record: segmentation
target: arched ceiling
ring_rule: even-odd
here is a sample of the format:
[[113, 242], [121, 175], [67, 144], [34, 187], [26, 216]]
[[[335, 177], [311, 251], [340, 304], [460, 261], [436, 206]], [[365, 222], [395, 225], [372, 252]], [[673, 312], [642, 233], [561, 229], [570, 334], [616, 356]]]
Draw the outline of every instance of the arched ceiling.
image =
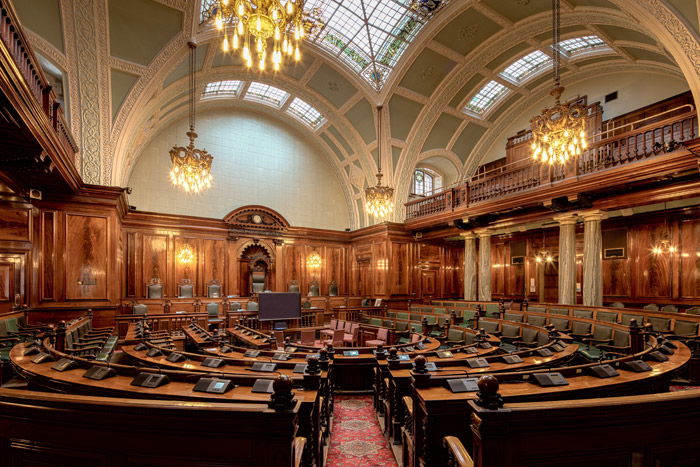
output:
[[[72, 128], [81, 143], [81, 168], [84, 179], [92, 183], [124, 185], [142, 144], [161, 127], [185, 111], [187, 41], [194, 36], [199, 44], [198, 81], [201, 90], [207, 82], [229, 80], [270, 84], [304, 100], [323, 114], [327, 122], [313, 130], [280, 109], [265, 108], [291, 120], [324, 147], [342, 179], [350, 186], [347, 190], [361, 205], [363, 186], [375, 183], [377, 149], [374, 106], [385, 104], [385, 133], [390, 135], [383, 148], [385, 180], [397, 188], [397, 206], [408, 196], [412, 171], [419, 161], [440, 156], [460, 167], [461, 176], [468, 175], [483, 159], [484, 153], [515, 116], [546, 96], [551, 86], [546, 67], [522, 82], [515, 83], [501, 74], [510, 64], [535, 51], [549, 53], [551, 42], [551, 0], [451, 0], [421, 27], [412, 39], [401, 46], [401, 53], [379, 90], [362, 73], [318, 40], [306, 42], [301, 63], [276, 74], [250, 72], [233, 56], [221, 54], [217, 35], [208, 24], [200, 24], [200, 0], [23, 0], [16, 5], [35, 48], [64, 71]], [[681, 0], [562, 0], [562, 40], [597, 35], [608, 47], [563, 57], [563, 85], [623, 71], [658, 73], [684, 78], [697, 97], [700, 90], [700, 52], [697, 2]], [[410, 0], [312, 0], [327, 7], [325, 19], [330, 25], [334, 14], [356, 12], [354, 19], [369, 20], [374, 10], [357, 13], [357, 7], [390, 3], [401, 16]], [[493, 80], [508, 92], [482, 115], [463, 111], [476, 93]], [[232, 98], [233, 105], [260, 106], [239, 97]], [[361, 213], [358, 226], [369, 222]], [[355, 40], [356, 48], [364, 43], [362, 38]]]

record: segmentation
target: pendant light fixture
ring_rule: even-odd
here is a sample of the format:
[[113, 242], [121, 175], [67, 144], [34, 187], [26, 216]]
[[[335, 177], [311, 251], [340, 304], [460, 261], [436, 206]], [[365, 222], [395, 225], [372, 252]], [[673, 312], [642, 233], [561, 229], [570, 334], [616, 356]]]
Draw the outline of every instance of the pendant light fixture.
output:
[[532, 133], [532, 156], [535, 161], [551, 165], [558, 164], [565, 164], [573, 158], [580, 155], [586, 147], [586, 122], [587, 110], [585, 106], [573, 103], [561, 104], [560, 98], [565, 88], [560, 85], [560, 62], [561, 54], [559, 49], [560, 39], [560, 0], [552, 0], [553, 43], [552, 48], [554, 67], [554, 87], [550, 93], [555, 98], [555, 105], [549, 108], [545, 108], [540, 115], [533, 117], [530, 121]]
[[379, 105], [377, 108], [377, 122], [378, 162], [377, 185], [369, 187], [365, 189], [365, 196], [366, 202], [365, 206], [367, 213], [379, 221], [383, 221], [393, 212], [394, 206], [393, 195], [394, 189], [388, 186], [383, 186], [381, 180], [383, 176], [381, 166], [383, 141], [382, 134], [382, 112], [383, 106]]
[[211, 187], [212, 178], [211, 171], [213, 157], [204, 149], [195, 149], [194, 142], [198, 135], [195, 131], [195, 113], [196, 63], [196, 44], [192, 41], [188, 42], [189, 49], [189, 130], [186, 134], [190, 140], [187, 147], [173, 147], [169, 152], [172, 164], [169, 175], [173, 185], [188, 193], [199, 193]]

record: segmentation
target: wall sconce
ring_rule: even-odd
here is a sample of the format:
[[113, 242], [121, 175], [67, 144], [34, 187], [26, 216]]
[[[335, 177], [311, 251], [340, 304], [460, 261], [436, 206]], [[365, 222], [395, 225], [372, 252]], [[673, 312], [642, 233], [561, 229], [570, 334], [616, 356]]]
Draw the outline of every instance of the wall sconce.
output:
[[322, 259], [318, 252], [315, 251], [307, 257], [307, 267], [310, 269], [315, 270], [320, 268], [322, 264]]
[[188, 244], [186, 244], [181, 247], [177, 253], [176, 258], [181, 264], [189, 265], [194, 262], [195, 258], [194, 249]]
[[388, 270], [388, 260], [386, 259], [380, 259], [378, 260], [377, 261], [377, 268], [380, 270]]

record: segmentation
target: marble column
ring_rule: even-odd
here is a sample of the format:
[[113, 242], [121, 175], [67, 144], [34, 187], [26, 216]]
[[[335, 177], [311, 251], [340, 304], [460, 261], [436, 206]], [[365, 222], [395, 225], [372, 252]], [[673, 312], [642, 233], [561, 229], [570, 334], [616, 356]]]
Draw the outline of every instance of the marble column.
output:
[[602, 239], [601, 222], [604, 218], [604, 214], [599, 210], [582, 213], [582, 217], [584, 221], [584, 238], [583, 261], [583, 305], [590, 306], [603, 306], [602, 262]]
[[554, 219], [560, 223], [559, 246], [558, 271], [558, 303], [571, 305], [576, 303], [576, 252], [575, 248], [576, 238], [575, 232], [577, 219], [577, 215], [565, 215]]
[[477, 300], [477, 264], [476, 241], [476, 235], [471, 232], [460, 234], [464, 239], [464, 300], [468, 300], [472, 301]]
[[481, 301], [491, 301], [491, 232], [486, 229], [474, 232], [479, 236], [479, 272], [478, 299]]

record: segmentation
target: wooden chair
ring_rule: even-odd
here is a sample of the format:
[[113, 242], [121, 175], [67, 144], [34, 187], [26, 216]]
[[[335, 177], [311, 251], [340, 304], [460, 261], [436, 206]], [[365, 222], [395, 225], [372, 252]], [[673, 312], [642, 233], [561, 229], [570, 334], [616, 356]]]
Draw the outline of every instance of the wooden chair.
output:
[[315, 330], [311, 329], [304, 329], [302, 330], [301, 331], [301, 344], [307, 346], [313, 346], [316, 344], [315, 337]]
[[387, 344], [388, 338], [388, 328], [379, 328], [375, 339], [367, 340], [365, 343], [366, 346], [377, 346], [381, 345], [383, 346]]

